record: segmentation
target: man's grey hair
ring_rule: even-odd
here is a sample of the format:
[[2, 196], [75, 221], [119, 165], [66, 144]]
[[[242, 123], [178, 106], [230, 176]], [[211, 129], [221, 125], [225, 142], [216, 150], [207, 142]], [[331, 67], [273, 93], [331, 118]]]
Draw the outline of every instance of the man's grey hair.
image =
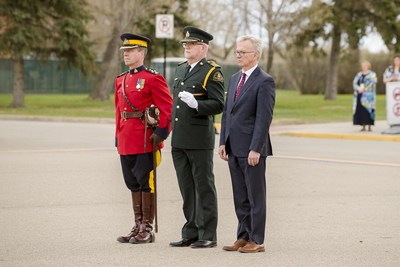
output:
[[144, 53], [144, 59], [146, 57], [148, 50], [146, 47], [138, 47], [139, 52], [140, 51], [143, 51]]
[[241, 36], [237, 38], [237, 42], [250, 41], [252, 44], [254, 49], [258, 54], [259, 55], [259, 59], [261, 59], [262, 53], [262, 42], [261, 38], [258, 37], [253, 35], [244, 35], [246, 36]]

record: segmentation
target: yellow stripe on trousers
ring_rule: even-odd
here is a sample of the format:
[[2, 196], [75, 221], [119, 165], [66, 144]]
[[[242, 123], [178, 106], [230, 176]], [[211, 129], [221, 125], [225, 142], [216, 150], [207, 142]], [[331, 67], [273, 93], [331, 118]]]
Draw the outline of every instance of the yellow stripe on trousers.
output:
[[[155, 188], [154, 185], [154, 171], [153, 169], [150, 173], [149, 178], [149, 185], [151, 189], [151, 193], [154, 193]], [[161, 161], [161, 154], [160, 150], [157, 150], [156, 153], [156, 166], [158, 167], [160, 165]]]

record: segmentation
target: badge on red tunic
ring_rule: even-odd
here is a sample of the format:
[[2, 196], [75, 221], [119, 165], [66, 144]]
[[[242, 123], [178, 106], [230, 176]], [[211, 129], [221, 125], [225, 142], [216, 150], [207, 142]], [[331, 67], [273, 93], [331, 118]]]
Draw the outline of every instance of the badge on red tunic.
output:
[[145, 80], [145, 79], [140, 78], [137, 80], [137, 84], [136, 87], [139, 91], [144, 88]]

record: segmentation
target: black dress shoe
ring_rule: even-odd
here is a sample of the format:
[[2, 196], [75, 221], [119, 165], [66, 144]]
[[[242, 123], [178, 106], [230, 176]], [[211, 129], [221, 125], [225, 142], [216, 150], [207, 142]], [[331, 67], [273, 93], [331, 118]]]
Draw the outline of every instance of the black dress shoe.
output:
[[216, 247], [217, 245], [217, 241], [200, 240], [199, 240], [195, 242], [190, 245], [191, 248], [209, 248]]
[[199, 239], [182, 239], [182, 240], [175, 242], [170, 242], [170, 246], [175, 247], [186, 247], [190, 246], [190, 245], [198, 240]]

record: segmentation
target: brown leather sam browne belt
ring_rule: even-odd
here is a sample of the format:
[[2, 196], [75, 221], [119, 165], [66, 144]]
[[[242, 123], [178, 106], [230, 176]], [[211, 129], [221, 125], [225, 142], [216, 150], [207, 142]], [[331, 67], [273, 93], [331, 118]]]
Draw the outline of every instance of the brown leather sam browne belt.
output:
[[127, 119], [138, 118], [142, 118], [144, 114], [142, 111], [134, 111], [132, 112], [124, 111], [120, 113], [122, 119], [126, 120]]

